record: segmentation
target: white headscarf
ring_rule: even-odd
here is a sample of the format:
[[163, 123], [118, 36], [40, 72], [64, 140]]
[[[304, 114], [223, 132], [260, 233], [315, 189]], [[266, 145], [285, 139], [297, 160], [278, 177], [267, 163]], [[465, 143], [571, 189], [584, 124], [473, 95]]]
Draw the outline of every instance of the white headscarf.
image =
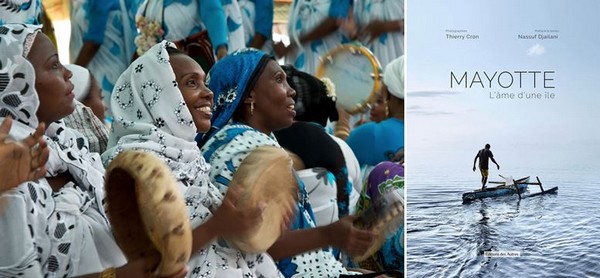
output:
[[191, 185], [197, 177], [208, 178], [198, 173], [205, 173], [208, 166], [195, 143], [196, 128], [191, 115], [178, 88], [175, 75], [169, 62], [169, 57], [166, 46], [176, 47], [171, 43], [164, 41], [153, 47], [131, 64], [118, 80], [111, 98], [111, 105], [113, 109], [114, 120], [109, 138], [107, 151], [102, 155], [103, 161], [106, 166], [121, 152], [126, 149], [137, 149], [150, 150], [162, 157], [167, 164], [173, 170], [177, 180], [188, 180]]
[[400, 56], [388, 64], [385, 69], [383, 79], [384, 84], [388, 87], [388, 91], [394, 96], [401, 99], [404, 99], [404, 56]]
[[90, 73], [88, 69], [78, 65], [74, 64], [66, 64], [65, 67], [70, 70], [73, 74], [71, 80], [74, 85], [74, 89], [75, 99], [80, 102], [82, 102], [85, 100], [89, 93], [92, 82]]

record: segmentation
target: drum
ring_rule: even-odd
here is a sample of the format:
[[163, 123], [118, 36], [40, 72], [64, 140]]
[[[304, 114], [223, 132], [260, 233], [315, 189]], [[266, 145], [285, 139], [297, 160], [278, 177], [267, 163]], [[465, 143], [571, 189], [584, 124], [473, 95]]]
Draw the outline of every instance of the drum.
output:
[[107, 169], [105, 182], [106, 198], [106, 210], [117, 242], [129, 261], [145, 258], [148, 267], [160, 276], [169, 276], [177, 273], [185, 267], [191, 255], [192, 231], [188, 216], [188, 212], [182, 194], [170, 169], [164, 162], [152, 153], [137, 151], [123, 151], [110, 164]]
[[318, 67], [316, 76], [320, 78], [326, 77], [330, 79], [335, 86], [336, 98], [336, 103], [349, 113], [354, 114], [364, 111], [370, 103], [374, 102], [377, 94], [382, 86], [382, 70], [380, 64], [377, 59], [369, 49], [357, 43], [344, 44], [335, 48], [325, 55]]
[[261, 201], [267, 204], [263, 214], [263, 223], [257, 223], [257, 227], [245, 233], [233, 235], [223, 238], [230, 244], [236, 248], [248, 253], [261, 253], [267, 250], [281, 235], [286, 219], [291, 219], [291, 214], [295, 211], [298, 195], [298, 184], [292, 168], [292, 162], [286, 151], [281, 148], [270, 146], [261, 146], [253, 151], [244, 159], [234, 175], [230, 184], [229, 190], [234, 189], [239, 190], [240, 194], [235, 207], [242, 209], [256, 207]]
[[384, 193], [377, 199], [373, 202], [367, 210], [361, 213], [354, 223], [355, 226], [374, 231], [377, 235], [373, 245], [363, 254], [352, 258], [357, 262], [361, 262], [375, 254], [383, 245], [388, 237], [396, 232], [404, 222], [404, 204], [402, 195], [397, 188], [391, 187], [386, 189]]

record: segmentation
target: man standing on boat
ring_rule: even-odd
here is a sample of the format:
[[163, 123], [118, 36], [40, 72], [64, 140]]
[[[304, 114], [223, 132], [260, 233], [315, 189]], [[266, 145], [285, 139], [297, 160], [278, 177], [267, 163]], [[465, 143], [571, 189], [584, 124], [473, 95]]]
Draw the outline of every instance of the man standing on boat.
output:
[[473, 167], [473, 171], [477, 170], [476, 169], [475, 164], [478, 158], [479, 158], [479, 167], [482, 177], [482, 189], [480, 190], [484, 190], [486, 185], [489, 174], [488, 168], [489, 162], [489, 158], [497, 167], [499, 171], [500, 167], [493, 157], [493, 154], [490, 149], [490, 145], [486, 144], [484, 149], [479, 150], [474, 159]]

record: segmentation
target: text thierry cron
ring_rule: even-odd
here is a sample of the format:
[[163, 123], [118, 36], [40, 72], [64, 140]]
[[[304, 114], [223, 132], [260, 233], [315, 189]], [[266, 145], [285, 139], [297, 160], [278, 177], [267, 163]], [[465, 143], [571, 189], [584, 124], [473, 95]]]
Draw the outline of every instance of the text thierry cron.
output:
[[515, 99], [543, 99], [555, 99], [555, 93], [551, 90], [555, 88], [554, 84], [556, 71], [548, 70], [517, 70], [511, 71], [505, 70], [503, 71], [476, 71], [472, 72], [466, 71], [460, 72], [450, 71], [450, 88], [481, 89], [490, 89], [489, 94], [491, 99], [498, 99], [502, 98]]

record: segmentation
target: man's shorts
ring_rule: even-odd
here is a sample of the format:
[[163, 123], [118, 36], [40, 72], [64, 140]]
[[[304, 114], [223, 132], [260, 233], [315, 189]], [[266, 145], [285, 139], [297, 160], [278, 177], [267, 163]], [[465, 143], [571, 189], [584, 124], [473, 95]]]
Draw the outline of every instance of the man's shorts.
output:
[[489, 176], [489, 172], [488, 169], [480, 169], [481, 174], [483, 177], [487, 177]]

